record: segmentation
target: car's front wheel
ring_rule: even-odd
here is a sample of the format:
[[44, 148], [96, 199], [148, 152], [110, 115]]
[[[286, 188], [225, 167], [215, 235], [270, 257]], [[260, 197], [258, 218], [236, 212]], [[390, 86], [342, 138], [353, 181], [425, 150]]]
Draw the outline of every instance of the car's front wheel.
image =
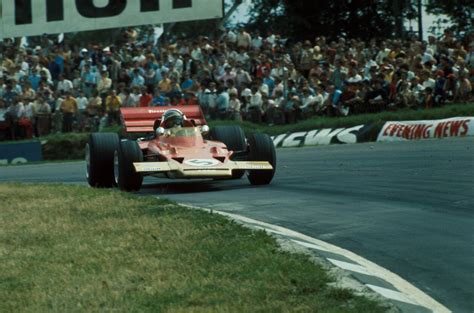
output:
[[265, 185], [269, 184], [272, 180], [274, 176], [276, 169], [276, 153], [274, 145], [272, 139], [266, 134], [259, 133], [255, 133], [248, 137], [249, 149], [249, 161], [268, 161], [272, 166], [274, 170], [248, 170], [248, 179], [252, 185]]
[[94, 133], [90, 135], [88, 143], [85, 150], [86, 170], [86, 176], [89, 186], [103, 188], [110, 188], [115, 186], [114, 169], [114, 154], [119, 145], [119, 136], [114, 133]]
[[141, 188], [143, 181], [143, 176], [141, 173], [137, 173], [133, 164], [135, 162], [143, 162], [143, 154], [137, 142], [133, 141], [126, 140], [122, 140], [119, 145], [119, 149], [116, 151], [115, 156], [116, 176], [117, 184], [121, 190], [126, 191], [137, 191]]
[[[223, 142], [227, 147], [227, 149], [236, 152], [246, 151], [247, 147], [245, 139], [245, 135], [243, 131], [239, 126], [233, 125], [229, 125], [225, 126], [216, 126], [212, 128], [210, 132], [210, 136], [211, 140]], [[233, 170], [232, 175], [232, 179], [240, 179], [245, 174], [245, 170]]]

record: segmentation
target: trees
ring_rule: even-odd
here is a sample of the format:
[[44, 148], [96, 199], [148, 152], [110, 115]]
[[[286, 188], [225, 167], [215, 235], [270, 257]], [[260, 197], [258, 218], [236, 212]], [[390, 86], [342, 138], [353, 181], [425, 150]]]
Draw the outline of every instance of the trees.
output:
[[256, 0], [254, 4], [254, 9], [251, 15], [250, 27], [255, 29], [272, 30], [298, 39], [311, 38], [318, 35], [337, 36], [344, 33], [349, 37], [390, 37], [403, 35], [403, 19], [409, 1], [401, 0], [388, 1], [380, 0], [334, 0], [330, 1], [322, 0], [303, 1], [281, 0]]
[[455, 31], [459, 33], [463, 32], [474, 31], [474, 3], [470, 0], [452, 0], [448, 1], [442, 0], [427, 0], [427, 12], [434, 14], [445, 14], [452, 20]]

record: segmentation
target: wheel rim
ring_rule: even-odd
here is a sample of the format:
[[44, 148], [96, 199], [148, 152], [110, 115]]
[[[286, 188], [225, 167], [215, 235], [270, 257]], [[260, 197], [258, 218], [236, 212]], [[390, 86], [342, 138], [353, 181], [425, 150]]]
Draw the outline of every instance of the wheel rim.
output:
[[118, 186], [119, 182], [119, 158], [117, 149], [114, 153], [114, 176], [115, 182]]
[[85, 154], [86, 168], [86, 178], [89, 179], [90, 175], [90, 148], [89, 144], [86, 144]]

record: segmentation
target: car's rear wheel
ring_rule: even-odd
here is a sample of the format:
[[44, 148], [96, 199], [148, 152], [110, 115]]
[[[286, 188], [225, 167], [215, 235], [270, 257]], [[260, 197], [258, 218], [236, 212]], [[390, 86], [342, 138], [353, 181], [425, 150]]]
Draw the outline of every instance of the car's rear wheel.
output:
[[124, 140], [119, 143], [119, 148], [116, 152], [115, 162], [116, 170], [116, 175], [117, 183], [120, 189], [124, 191], [137, 191], [141, 188], [143, 181], [143, 176], [141, 173], [137, 173], [133, 164], [135, 162], [143, 162], [143, 154], [137, 142], [128, 140]]
[[276, 153], [274, 145], [272, 140], [267, 134], [255, 133], [248, 137], [249, 149], [249, 161], [268, 161], [272, 166], [274, 170], [248, 170], [248, 179], [252, 185], [264, 185], [269, 184], [272, 180], [274, 176], [276, 169]]
[[[247, 146], [244, 131], [238, 126], [231, 125], [229, 126], [216, 126], [211, 129], [209, 134], [211, 139], [215, 141], [219, 141], [223, 143], [227, 146], [227, 149], [236, 152], [245, 151], [247, 150]], [[233, 170], [232, 175], [232, 179], [240, 179], [245, 174], [245, 170]]]
[[93, 187], [106, 188], [110, 188], [115, 186], [114, 167], [114, 154], [119, 145], [119, 136], [114, 133], [94, 133], [90, 135], [88, 143], [86, 146], [85, 156], [86, 162], [86, 175], [89, 185]]

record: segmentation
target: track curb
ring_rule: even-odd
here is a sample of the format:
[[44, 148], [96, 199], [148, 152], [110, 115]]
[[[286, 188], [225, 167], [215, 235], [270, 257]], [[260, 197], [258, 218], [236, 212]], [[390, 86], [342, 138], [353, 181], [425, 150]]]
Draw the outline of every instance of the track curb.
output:
[[[252, 229], [265, 231], [270, 235], [276, 237], [280, 243], [295, 245], [309, 252], [318, 259], [323, 259], [325, 264], [343, 271], [349, 274], [350, 278], [363, 285], [387, 301], [401, 312], [411, 313], [412, 312], [425, 312], [442, 313], [453, 312], [396, 274], [352, 252], [315, 238], [275, 225], [270, 224], [234, 214], [211, 209], [184, 204], [179, 204], [185, 207], [192, 209], [197, 209], [212, 213], [218, 214], [226, 217]], [[358, 292], [361, 290], [353, 290]]]

